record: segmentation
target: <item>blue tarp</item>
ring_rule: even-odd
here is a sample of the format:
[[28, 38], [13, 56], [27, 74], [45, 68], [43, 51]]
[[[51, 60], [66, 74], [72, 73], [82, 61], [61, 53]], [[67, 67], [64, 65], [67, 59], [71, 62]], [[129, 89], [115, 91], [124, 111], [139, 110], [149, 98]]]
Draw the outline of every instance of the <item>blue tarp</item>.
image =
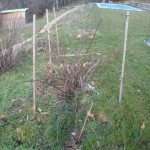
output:
[[125, 5], [120, 4], [116, 4], [102, 3], [92, 3], [92, 5], [91, 3], [92, 7], [105, 8], [114, 9], [127, 10], [140, 11], [144, 11], [141, 9], [137, 8]]

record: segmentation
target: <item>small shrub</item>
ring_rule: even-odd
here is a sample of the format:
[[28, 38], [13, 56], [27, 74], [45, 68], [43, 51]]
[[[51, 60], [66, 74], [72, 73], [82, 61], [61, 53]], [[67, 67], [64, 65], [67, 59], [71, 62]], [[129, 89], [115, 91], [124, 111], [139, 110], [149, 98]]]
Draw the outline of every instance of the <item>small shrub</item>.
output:
[[44, 76], [42, 80], [38, 86], [38, 90], [41, 95], [44, 94], [48, 94], [52, 95], [56, 97], [60, 100], [70, 100], [77, 96], [78, 93], [88, 90], [88, 86], [91, 81], [92, 77], [92, 76], [96, 70], [101, 68], [102, 67], [109, 61], [113, 58], [114, 58], [114, 55], [109, 58], [105, 59], [104, 55], [103, 55], [99, 53], [91, 54], [86, 54], [84, 55], [79, 53], [79, 54], [73, 56], [76, 57], [72, 59], [70, 56], [64, 55], [57, 57], [54, 58], [54, 60], [53, 64], [48, 64], [48, 66]]
[[3, 30], [3, 37], [0, 43], [1, 43], [0, 52], [0, 74], [2, 74], [4, 72], [8, 71], [10, 69], [16, 64], [20, 61], [20, 56], [18, 55], [20, 51], [18, 50], [21, 49], [22, 45], [21, 46], [19, 45], [14, 45], [17, 43], [18, 33], [16, 28], [13, 28], [12, 31], [9, 32], [5, 30]]

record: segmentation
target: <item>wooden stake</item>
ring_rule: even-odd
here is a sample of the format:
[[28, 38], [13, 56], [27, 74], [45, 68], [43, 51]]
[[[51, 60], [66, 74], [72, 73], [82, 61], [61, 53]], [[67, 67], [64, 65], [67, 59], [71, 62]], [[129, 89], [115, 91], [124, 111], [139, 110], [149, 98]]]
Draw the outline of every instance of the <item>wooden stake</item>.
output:
[[123, 102], [122, 101], [123, 87], [124, 76], [125, 62], [126, 55], [127, 41], [128, 31], [129, 17], [129, 11], [127, 11], [126, 22], [125, 31], [124, 46], [123, 53], [122, 68], [121, 76], [120, 87], [119, 99], [119, 103]]
[[58, 10], [58, 0], [56, 0], [56, 10]]
[[37, 16], [33, 15], [33, 111], [35, 115], [36, 111], [36, 90], [35, 77], [35, 25], [36, 17]]
[[[58, 33], [57, 22], [55, 23], [56, 31], [56, 37], [57, 43], [58, 53], [59, 55], [59, 44]], [[54, 19], [56, 19], [56, 16], [55, 7], [53, 7], [54, 15]]]
[[[49, 55], [49, 59], [51, 65], [51, 49], [50, 36], [50, 30], [51, 29], [47, 28], [48, 36], [48, 41]], [[48, 9], [46, 9], [46, 13], [47, 23], [48, 26], [49, 20], [48, 13]]]
[[[79, 136], [78, 141], [79, 141], [81, 137], [86, 124], [88, 118], [88, 114], [87, 112], [86, 118], [84, 122], [83, 126], [81, 130], [81, 132]], [[91, 112], [92, 108], [94, 104], [94, 101], [91, 105], [91, 106], [88, 112]]]

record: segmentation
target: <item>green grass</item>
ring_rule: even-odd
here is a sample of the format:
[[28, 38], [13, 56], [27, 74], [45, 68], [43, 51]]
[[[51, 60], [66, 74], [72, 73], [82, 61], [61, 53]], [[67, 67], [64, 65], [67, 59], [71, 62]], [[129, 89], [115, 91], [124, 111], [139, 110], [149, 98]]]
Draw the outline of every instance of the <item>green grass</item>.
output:
[[[96, 35], [91, 47], [90, 50], [97, 52], [101, 51], [109, 56], [115, 52], [116, 50], [120, 52], [114, 60], [109, 63], [101, 70], [97, 70], [93, 77], [96, 89], [101, 95], [88, 95], [85, 101], [81, 101], [85, 95], [80, 95], [76, 98], [81, 104], [80, 112], [76, 114], [74, 110], [76, 105], [76, 102], [65, 103], [63, 109], [60, 110], [56, 101], [55, 97], [49, 96], [45, 97], [37, 96], [38, 106], [44, 112], [48, 112], [51, 114], [45, 115], [37, 113], [36, 118], [33, 118], [33, 113], [29, 111], [32, 106], [32, 86], [31, 82], [21, 82], [32, 79], [32, 60], [30, 59], [23, 61], [23, 63], [18, 65], [12, 70], [0, 76], [0, 114], [5, 114], [9, 116], [8, 120], [0, 127], [1, 139], [0, 144], [2, 149], [12, 150], [10, 149], [24, 150], [29, 149], [33, 150], [37, 149], [42, 150], [47, 149], [58, 150], [65, 149], [65, 143], [69, 141], [70, 135], [74, 130], [81, 130], [85, 119], [87, 110], [89, 109], [92, 102], [95, 102], [91, 112], [95, 114], [96, 120], [88, 119], [84, 131], [84, 135], [82, 139], [82, 150], [97, 150], [102, 149], [119, 150], [123, 149], [132, 150], [150, 149], [150, 120], [149, 116], [150, 110], [150, 105], [149, 101], [150, 97], [150, 58], [150, 48], [143, 43], [150, 35], [150, 17], [149, 12], [130, 12], [129, 29], [125, 73], [124, 90], [123, 102], [121, 106], [118, 101], [120, 77], [121, 72], [122, 54], [126, 13], [125, 11], [101, 9], [93, 9], [87, 8], [68, 16], [59, 23], [58, 24], [59, 41], [62, 49], [67, 53], [71, 53], [75, 51], [83, 51], [85, 52], [91, 40], [86, 37], [79, 39], [76, 38], [79, 29], [95, 29], [100, 19], [102, 19], [102, 22], [98, 30], [99, 30], [100, 35]], [[36, 62], [38, 67], [37, 74], [40, 77], [45, 68], [45, 63], [48, 59], [47, 55], [38, 53]], [[101, 115], [106, 115], [109, 123], [102, 123], [101, 119]], [[42, 20], [39, 20], [39, 30], [43, 25]], [[31, 29], [24, 30], [30, 35]], [[20, 133], [16, 132], [16, 128], [20, 128]], [[141, 127], [144, 122], [145, 127], [143, 130]], [[80, 18], [75, 18], [80, 15], [84, 16]], [[39, 122], [37, 118], [41, 119]], [[58, 115], [59, 117], [59, 124], [58, 121]], [[17, 99], [14, 101], [11, 99]]]
[[[19, 32], [21, 34], [23, 34], [25, 39], [32, 37], [32, 23], [29, 24], [21, 29]], [[41, 31], [45, 25], [47, 21], [46, 22], [46, 17], [46, 16], [42, 18], [44, 19], [38, 19], [36, 22], [36, 31], [37, 33]], [[61, 11], [56, 12], [56, 16], [60, 16], [63, 12], [64, 13], [70, 9], [71, 8], [68, 8], [64, 9], [59, 10]], [[49, 15], [49, 21], [52, 21], [54, 18], [54, 14], [51, 12]]]

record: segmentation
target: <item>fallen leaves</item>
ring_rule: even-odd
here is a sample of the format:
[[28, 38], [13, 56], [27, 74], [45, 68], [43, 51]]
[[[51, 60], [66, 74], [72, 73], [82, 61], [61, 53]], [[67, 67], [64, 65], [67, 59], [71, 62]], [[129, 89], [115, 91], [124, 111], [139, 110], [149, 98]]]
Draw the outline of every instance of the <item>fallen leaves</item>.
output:
[[81, 131], [75, 131], [71, 133], [71, 137], [75, 139], [75, 140], [79, 140], [78, 139], [80, 135]]
[[51, 113], [48, 112], [41, 112], [42, 115], [47, 115]]
[[4, 125], [7, 121], [8, 117], [7, 115], [1, 114], [0, 115], [0, 126]]
[[94, 37], [94, 35], [89, 35], [88, 37], [89, 39], [93, 39]]
[[80, 39], [82, 37], [79, 33], [76, 38]]
[[34, 111], [34, 107], [30, 107], [32, 108], [29, 108], [29, 112], [33, 112]]
[[104, 123], [108, 123], [108, 117], [106, 115], [102, 115], [101, 118], [101, 122]]
[[17, 134], [17, 140], [20, 141], [24, 140], [25, 139], [24, 134], [22, 128], [18, 127], [17, 127], [15, 131]]
[[44, 121], [39, 117], [35, 116], [30, 119], [30, 120], [38, 123], [42, 123]]
[[7, 119], [9, 117], [7, 115], [1, 114], [0, 115], [0, 119]]
[[100, 142], [98, 140], [96, 143], [97, 148], [98, 147], [100, 147]]
[[22, 129], [19, 127], [18, 128], [17, 127], [15, 131], [17, 132], [15, 133], [21, 133]]
[[88, 117], [94, 120], [95, 120], [95, 114], [91, 113], [91, 111], [88, 111], [87, 114]]
[[102, 123], [108, 123], [109, 120], [107, 115], [104, 113], [102, 113], [98, 115], [97, 120]]
[[38, 107], [38, 111], [41, 112], [42, 112], [42, 109]]
[[13, 102], [17, 101], [17, 99], [12, 99], [11, 102], [15, 103]]
[[142, 129], [140, 130], [144, 130], [145, 128], [145, 123], [143, 122], [140, 128]]
[[[47, 112], [42, 112], [42, 109], [38, 107], [37, 109], [40, 114], [43, 115], [47, 115], [51, 113]], [[31, 112], [33, 112], [33, 107], [32, 107], [28, 110]]]

